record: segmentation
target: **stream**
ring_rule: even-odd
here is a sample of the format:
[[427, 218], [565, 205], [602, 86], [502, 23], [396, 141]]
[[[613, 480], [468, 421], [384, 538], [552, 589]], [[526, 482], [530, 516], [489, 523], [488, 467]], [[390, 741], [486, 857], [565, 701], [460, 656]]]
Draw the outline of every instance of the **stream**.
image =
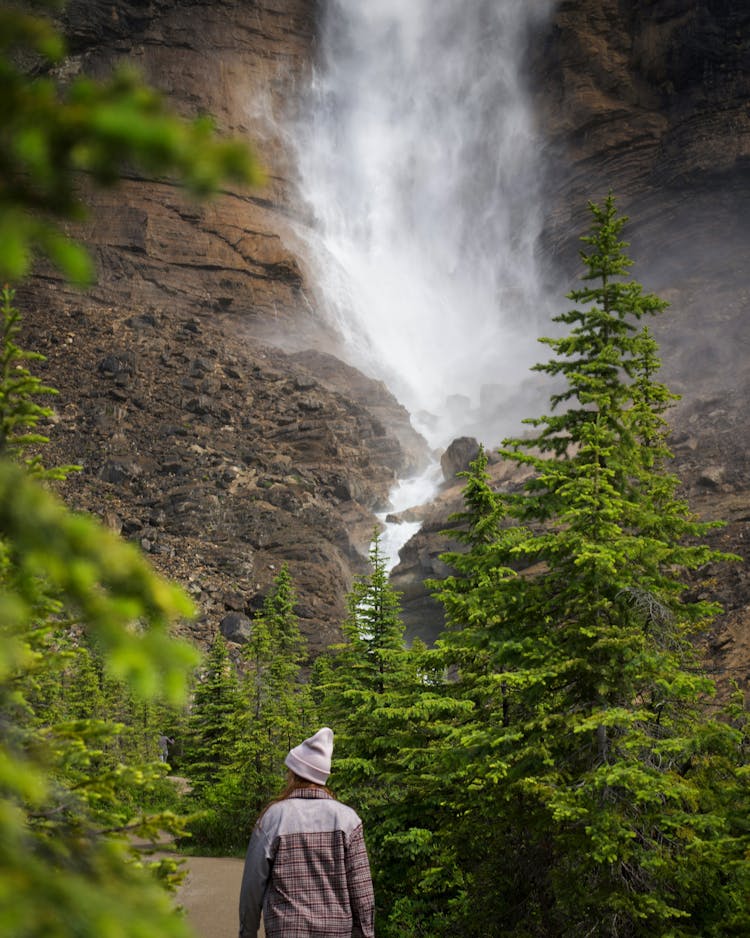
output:
[[386, 558], [386, 569], [389, 571], [399, 563], [399, 550], [420, 530], [422, 518], [415, 514], [414, 520], [400, 519], [388, 520], [401, 513], [428, 504], [437, 492], [442, 478], [441, 468], [439, 462], [432, 462], [423, 473], [415, 477], [400, 480], [390, 494], [390, 508], [376, 516], [385, 525], [381, 538], [382, 555]]

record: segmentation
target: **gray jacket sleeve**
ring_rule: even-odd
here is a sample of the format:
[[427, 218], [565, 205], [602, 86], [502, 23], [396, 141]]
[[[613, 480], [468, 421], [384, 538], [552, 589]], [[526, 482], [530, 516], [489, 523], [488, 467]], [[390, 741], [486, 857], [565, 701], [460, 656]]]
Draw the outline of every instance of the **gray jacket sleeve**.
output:
[[370, 869], [361, 822], [350, 835], [347, 846], [346, 865], [347, 881], [353, 920], [352, 938], [374, 938], [374, 896]]
[[239, 910], [239, 938], [257, 938], [263, 904], [263, 900], [271, 868], [271, 862], [268, 855], [266, 834], [257, 825], [251, 836], [247, 850], [240, 893]]

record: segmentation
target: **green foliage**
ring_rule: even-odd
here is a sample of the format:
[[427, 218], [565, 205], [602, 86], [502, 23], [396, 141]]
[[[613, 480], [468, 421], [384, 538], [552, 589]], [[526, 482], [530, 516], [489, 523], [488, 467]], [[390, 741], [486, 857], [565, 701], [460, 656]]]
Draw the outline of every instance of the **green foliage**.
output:
[[[146, 809], [175, 802], [162, 767], [151, 764], [143, 741], [151, 732], [147, 717], [152, 705], [143, 697], [164, 692], [179, 701], [195, 653], [169, 636], [169, 623], [193, 611], [188, 599], [177, 588], [157, 578], [136, 550], [124, 544], [90, 519], [73, 515], [31, 477], [60, 478], [66, 470], [43, 471], [39, 457], [28, 458], [28, 447], [45, 441], [31, 430], [48, 413], [32, 399], [47, 390], [22, 364], [35, 358], [15, 345], [19, 316], [7, 287], [4, 291], [0, 386], [0, 424], [5, 461], [0, 462], [0, 873], [0, 932], [21, 937], [41, 935], [134, 935], [158, 928], [165, 936], [187, 934], [153, 874], [172, 884], [177, 876], [175, 864], [165, 860], [146, 869], [125, 838], [129, 835], [153, 836], [158, 830], [180, 831], [180, 820], [169, 811], [146, 813]], [[123, 908], [127, 910], [127, 931], [122, 928]], [[6, 460], [13, 455], [23, 466]]]
[[638, 322], [666, 305], [624, 277], [630, 266], [620, 234], [623, 224], [611, 197], [592, 209], [593, 227], [586, 241], [584, 287], [569, 296], [579, 306], [556, 319], [571, 328], [567, 336], [543, 339], [556, 356], [536, 369], [564, 382], [551, 401], [567, 409], [529, 421], [536, 435], [507, 441], [502, 456], [535, 471], [518, 494], [493, 493], [481, 451], [468, 476], [465, 511], [455, 519], [468, 552], [446, 555], [456, 574], [433, 586], [445, 607], [449, 630], [436, 649], [436, 661], [456, 676], [450, 693], [472, 707], [463, 723], [455, 723], [438, 758], [454, 805], [453, 843], [466, 879], [466, 891], [446, 928], [465, 935], [674, 935], [738, 934], [750, 925], [741, 900], [748, 888], [747, 828], [728, 807], [726, 792], [747, 805], [746, 723], [708, 718], [705, 706], [715, 688], [698, 666], [690, 635], [709, 622], [717, 607], [687, 599], [686, 574], [709, 562], [730, 559], [699, 542], [712, 525], [698, 523], [675, 495], [678, 481], [669, 473], [663, 414], [673, 396], [653, 378], [659, 366], [654, 339]]
[[[0, 292], [2, 320], [0, 327], [0, 457], [17, 459], [29, 446], [48, 442], [46, 437], [33, 431], [39, 422], [52, 416], [51, 409], [38, 404], [35, 399], [39, 395], [56, 393], [54, 389], [47, 387], [25, 367], [24, 362], [42, 360], [44, 356], [21, 349], [16, 342], [20, 327], [20, 312], [13, 306], [14, 292], [6, 284]], [[41, 475], [43, 471], [39, 456], [27, 459], [26, 466], [29, 471]], [[56, 477], [64, 476], [66, 468], [51, 473]]]
[[[424, 669], [425, 648], [420, 644], [406, 649], [398, 595], [391, 587], [376, 531], [370, 550], [371, 574], [357, 579], [348, 597], [349, 615], [343, 627], [345, 640], [317, 659], [313, 678], [314, 693], [322, 721], [335, 728], [336, 740], [333, 781], [339, 795], [356, 808], [363, 819], [375, 884], [378, 935], [395, 938], [431, 934], [423, 929], [432, 912], [443, 907], [457, 883], [433, 875], [442, 862], [443, 871], [451, 866], [452, 854], [441, 834], [451, 825], [442, 779], [435, 773], [430, 749], [460, 705], [446, 697], [436, 677]], [[460, 870], [453, 868], [454, 876], [460, 880]]]
[[[217, 140], [211, 120], [205, 117], [187, 123], [171, 114], [161, 97], [132, 72], [124, 69], [105, 82], [79, 77], [64, 85], [55, 78], [55, 69], [65, 57], [65, 43], [51, 21], [38, 13], [22, 12], [14, 4], [0, 4], [0, 254], [0, 279], [17, 280], [28, 274], [34, 253], [44, 253], [71, 281], [82, 284], [92, 281], [92, 263], [85, 249], [67, 236], [61, 222], [82, 220], [86, 214], [85, 198], [81, 195], [80, 174], [85, 172], [98, 186], [115, 184], [124, 168], [136, 163], [150, 173], [176, 173], [192, 192], [203, 195], [216, 191], [223, 178], [251, 184], [261, 182], [261, 172], [243, 143]], [[31, 59], [36, 63], [33, 71], [18, 64]]]
[[289, 749], [311, 733], [315, 722], [308, 687], [302, 680], [304, 645], [294, 608], [296, 600], [290, 571], [283, 565], [253, 622], [251, 635], [242, 652], [242, 677], [238, 680], [220, 635], [215, 642], [216, 659], [196, 691], [190, 719], [194, 739], [201, 739], [203, 748], [189, 743], [185, 756], [185, 770], [194, 787], [193, 801], [200, 812], [189, 824], [193, 840], [204, 848], [234, 852], [244, 850], [257, 815], [282, 786], [285, 773], [283, 761]]
[[166, 690], [178, 698], [194, 658], [192, 650], [168, 637], [168, 623], [191, 610], [188, 600], [174, 587], [155, 577], [140, 556], [91, 520], [73, 515], [15, 464], [0, 464], [0, 534], [2, 541], [0, 580], [0, 721], [3, 727], [0, 759], [0, 932], [19, 936], [54, 935], [137, 935], [154, 928], [175, 936], [187, 933], [151, 874], [134, 862], [125, 834], [175, 828], [176, 819], [168, 814], [150, 818], [143, 816], [133, 793], [159, 785], [161, 769], [116, 760], [112, 746], [121, 728], [95, 713], [100, 708], [106, 713], [100, 685], [87, 652], [70, 645], [68, 622], [77, 620], [105, 652], [108, 674], [123, 677], [140, 695]]
[[[155, 764], [155, 726], [180, 703], [197, 656], [191, 647], [170, 637], [172, 623], [194, 612], [182, 590], [158, 577], [133, 546], [122, 543], [89, 518], [74, 515], [31, 477], [60, 478], [71, 466], [48, 471], [28, 449], [45, 441], [36, 426], [50, 414], [33, 399], [49, 392], [25, 367], [35, 356], [17, 347], [18, 317], [10, 287], [3, 290], [0, 359], [0, 744], [0, 933], [20, 938], [75, 935], [84, 938], [146, 935], [187, 936], [189, 930], [158, 881], [175, 882], [175, 865], [168, 860], [146, 867], [132, 849], [127, 835], [154, 836], [160, 831], [180, 832], [180, 821], [167, 809], [148, 815], [143, 809], [173, 801], [163, 765]], [[215, 189], [223, 177], [251, 183], [260, 176], [244, 146], [217, 141], [206, 119], [187, 124], [169, 114], [160, 98], [133, 75], [122, 72], [106, 83], [80, 78], [63, 87], [53, 75], [66, 50], [56, 29], [30, 5], [1, 4], [0, 9], [0, 282], [25, 276], [37, 252], [46, 255], [75, 283], [91, 280], [91, 263], [85, 250], [67, 237], [65, 225], [85, 217], [83, 174], [95, 184], [113, 184], [123, 166], [137, 164], [153, 172], [176, 172], [198, 195]]]
[[187, 723], [187, 735], [184, 746], [183, 765], [189, 777], [193, 792], [198, 800], [202, 799], [206, 789], [217, 782], [222, 767], [231, 763], [238, 736], [243, 707], [239, 689], [239, 682], [228, 653], [227, 645], [222, 635], [218, 633], [208, 653], [204, 667], [199, 671]]

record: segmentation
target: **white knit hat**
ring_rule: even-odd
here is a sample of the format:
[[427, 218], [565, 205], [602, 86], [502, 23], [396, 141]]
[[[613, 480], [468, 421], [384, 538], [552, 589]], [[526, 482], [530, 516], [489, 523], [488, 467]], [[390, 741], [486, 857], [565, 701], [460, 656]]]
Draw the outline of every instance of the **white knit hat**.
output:
[[297, 746], [290, 750], [285, 760], [285, 765], [297, 775], [316, 784], [325, 785], [331, 770], [331, 759], [333, 748], [333, 732], [329, 727], [324, 727]]

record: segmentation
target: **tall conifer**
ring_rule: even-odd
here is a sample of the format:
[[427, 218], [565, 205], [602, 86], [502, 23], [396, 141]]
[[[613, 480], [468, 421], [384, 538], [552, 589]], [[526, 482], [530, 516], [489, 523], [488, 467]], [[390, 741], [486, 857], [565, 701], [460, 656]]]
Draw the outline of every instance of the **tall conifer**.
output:
[[226, 641], [221, 633], [217, 633], [206, 657], [205, 666], [200, 670], [195, 687], [187, 728], [184, 757], [184, 770], [190, 781], [194, 796], [200, 799], [209, 788], [217, 783], [223, 767], [229, 763], [238, 737], [238, 727], [242, 705], [237, 675], [229, 655]]
[[[528, 421], [535, 433], [505, 442], [502, 456], [534, 471], [520, 493], [489, 496], [481, 459], [474, 465], [467, 490], [467, 555], [449, 555], [458, 573], [438, 587], [450, 627], [437, 652], [443, 664], [455, 668], [457, 697], [472, 687], [473, 716], [455, 729], [445, 760], [470, 786], [456, 829], [471, 878], [467, 895], [490, 896], [480, 908], [465, 906], [461, 921], [465, 935], [720, 935], [748, 925], [740, 897], [747, 882], [740, 832], [722, 811], [719, 792], [727, 785], [740, 797], [744, 778], [738, 767], [741, 732], [707, 717], [704, 704], [715, 688], [699, 668], [690, 638], [696, 627], [706, 626], [717, 607], [687, 599], [687, 572], [725, 557], [700, 542], [712, 525], [698, 523], [675, 495], [678, 481], [669, 473], [663, 414], [672, 396], [655, 378], [658, 365], [653, 337], [639, 321], [662, 311], [666, 304], [626, 277], [631, 264], [619, 235], [624, 224], [611, 197], [592, 207], [593, 227], [585, 239], [583, 286], [568, 296], [577, 306], [556, 320], [570, 329], [564, 336], [542, 339], [554, 356], [536, 369], [557, 380], [550, 414]], [[470, 510], [478, 491], [483, 493], [481, 512]], [[482, 534], [504, 516], [489, 540]]]
[[[316, 661], [313, 684], [321, 718], [335, 730], [334, 775], [336, 789], [363, 817], [378, 901], [377, 933], [385, 938], [409, 938], [423, 933], [421, 923], [428, 911], [455, 886], [431, 875], [442, 857], [443, 845], [438, 832], [449, 825], [444, 809], [446, 794], [432, 756], [431, 744], [460, 705], [446, 696], [426, 664], [423, 644], [406, 647], [398, 593], [391, 586], [377, 530], [370, 546], [370, 573], [357, 578], [348, 596], [348, 617], [343, 625], [344, 641], [330, 649]], [[445, 867], [450, 866], [450, 857], [443, 857]]]
[[235, 757], [238, 761], [237, 777], [242, 779], [247, 816], [252, 822], [262, 808], [279, 790], [285, 774], [283, 760], [289, 750], [313, 731], [308, 687], [302, 680], [305, 646], [295, 611], [296, 595], [288, 566], [284, 564], [275, 579], [258, 615], [254, 618], [251, 638], [243, 651], [246, 670], [243, 682], [243, 694], [246, 707], [240, 744]]

